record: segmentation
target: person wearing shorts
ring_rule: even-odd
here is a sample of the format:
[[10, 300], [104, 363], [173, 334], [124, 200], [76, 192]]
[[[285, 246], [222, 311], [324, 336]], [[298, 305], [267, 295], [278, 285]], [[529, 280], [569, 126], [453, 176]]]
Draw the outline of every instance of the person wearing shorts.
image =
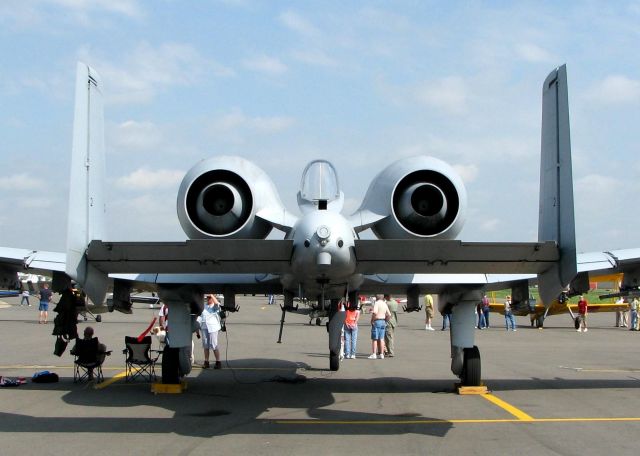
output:
[[42, 287], [39, 294], [40, 298], [39, 307], [39, 324], [46, 324], [48, 319], [48, 308], [52, 298], [52, 292], [53, 291], [49, 290], [48, 284], [44, 283]]
[[426, 294], [424, 298], [425, 320], [425, 330], [434, 330], [431, 324], [434, 314], [434, 303], [433, 298], [431, 294]]
[[383, 299], [383, 295], [377, 295], [372, 311], [371, 318], [371, 325], [372, 353], [369, 357], [369, 359], [384, 359], [384, 340], [386, 324], [386, 320], [392, 317], [387, 304]]
[[209, 359], [210, 351], [213, 351], [216, 361], [214, 367], [216, 369], [221, 369], [220, 355], [218, 348], [218, 334], [222, 326], [219, 314], [220, 310], [220, 305], [215, 296], [211, 294], [207, 296], [207, 302], [202, 313], [198, 318], [199, 326], [204, 353], [204, 357], [203, 370], [210, 367]]

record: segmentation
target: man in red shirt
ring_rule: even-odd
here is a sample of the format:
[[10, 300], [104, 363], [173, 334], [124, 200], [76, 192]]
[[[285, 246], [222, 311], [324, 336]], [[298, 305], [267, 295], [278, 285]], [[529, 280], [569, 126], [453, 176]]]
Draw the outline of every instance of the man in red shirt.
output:
[[578, 304], [579, 319], [580, 323], [577, 332], [587, 332], [586, 318], [588, 311], [588, 304], [586, 300], [582, 295], [580, 298]]

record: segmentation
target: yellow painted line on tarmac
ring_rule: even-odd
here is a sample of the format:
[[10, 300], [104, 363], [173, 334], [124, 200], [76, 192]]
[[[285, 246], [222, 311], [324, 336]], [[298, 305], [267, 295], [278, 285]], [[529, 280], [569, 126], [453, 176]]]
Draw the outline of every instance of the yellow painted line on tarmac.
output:
[[624, 417], [600, 418], [597, 417], [593, 418], [547, 418], [539, 419], [531, 418], [530, 420], [516, 419], [453, 419], [449, 420], [441, 419], [409, 420], [316, 420], [312, 419], [290, 420], [272, 420], [274, 423], [284, 425], [413, 425], [436, 424], [490, 424], [513, 423], [566, 423], [589, 422], [640, 422], [640, 417]]
[[576, 372], [603, 373], [636, 373], [640, 372], [640, 369], [615, 369], [611, 368], [609, 369], [603, 368], [597, 369], [599, 368], [585, 368], [577, 367], [559, 366], [559, 368], [576, 371]]
[[102, 382], [94, 386], [94, 389], [99, 389], [97, 390], [103, 389], [118, 381], [124, 377], [126, 376], [126, 371], [123, 371], [119, 373], [110, 378], [106, 379]]
[[505, 410], [517, 418], [522, 421], [532, 421], [535, 419], [521, 410], [504, 401], [491, 393], [487, 393], [480, 396], [496, 405]]

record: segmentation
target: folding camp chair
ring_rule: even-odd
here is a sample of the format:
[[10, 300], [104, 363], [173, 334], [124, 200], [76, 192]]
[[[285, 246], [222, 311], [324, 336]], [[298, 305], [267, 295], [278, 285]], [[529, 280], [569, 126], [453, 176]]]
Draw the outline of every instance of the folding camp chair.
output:
[[102, 366], [105, 356], [110, 355], [110, 351], [103, 353], [99, 353], [99, 342], [97, 337], [89, 339], [76, 338], [75, 345], [71, 352], [74, 357], [74, 383], [95, 379], [98, 384], [104, 380], [102, 370]]
[[[139, 341], [137, 337], [125, 336], [125, 343], [126, 347], [123, 351], [126, 357], [125, 362], [126, 363], [125, 370], [125, 381], [131, 381], [138, 377], [147, 376], [149, 382], [156, 380], [155, 365], [162, 351], [151, 349], [152, 340], [151, 336], [146, 336]], [[155, 352], [155, 357], [149, 355]]]

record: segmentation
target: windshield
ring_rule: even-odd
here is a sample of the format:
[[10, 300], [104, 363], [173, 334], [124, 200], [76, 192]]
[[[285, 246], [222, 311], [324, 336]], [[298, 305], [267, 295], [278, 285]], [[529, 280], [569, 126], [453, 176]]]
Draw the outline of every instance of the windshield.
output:
[[311, 201], [317, 201], [322, 200], [331, 201], [340, 197], [340, 189], [337, 174], [332, 164], [325, 160], [314, 160], [308, 164], [303, 173], [300, 186], [300, 195], [304, 200]]

